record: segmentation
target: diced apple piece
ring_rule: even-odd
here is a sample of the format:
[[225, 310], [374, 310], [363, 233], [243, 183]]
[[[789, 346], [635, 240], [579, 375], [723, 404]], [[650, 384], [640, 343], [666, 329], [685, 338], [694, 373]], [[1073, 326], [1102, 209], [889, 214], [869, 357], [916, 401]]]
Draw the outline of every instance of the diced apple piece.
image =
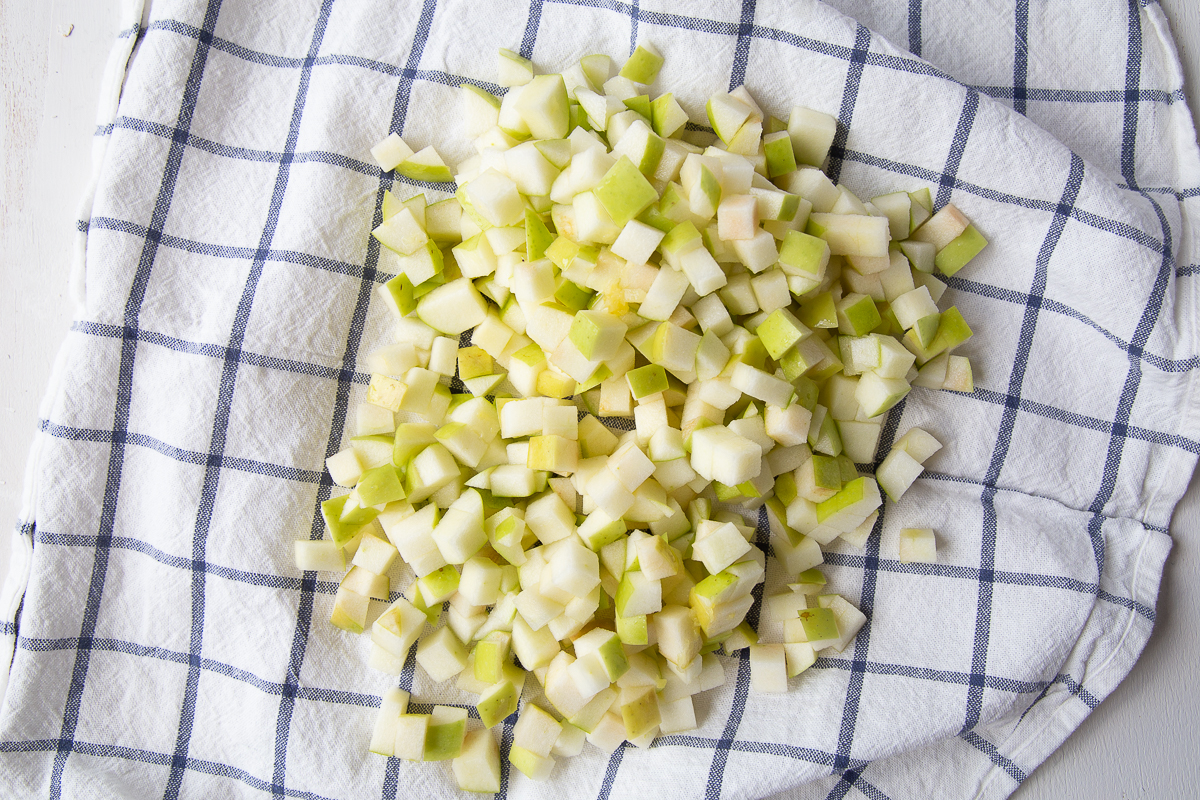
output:
[[915, 563], [936, 563], [936, 543], [935, 532], [931, 529], [923, 529], [905, 528], [900, 532], [899, 547], [899, 559], [902, 564]]
[[467, 732], [459, 755], [452, 761], [452, 767], [458, 787], [466, 791], [481, 793], [498, 793], [501, 788], [501, 774], [499, 748], [494, 736], [487, 729]]

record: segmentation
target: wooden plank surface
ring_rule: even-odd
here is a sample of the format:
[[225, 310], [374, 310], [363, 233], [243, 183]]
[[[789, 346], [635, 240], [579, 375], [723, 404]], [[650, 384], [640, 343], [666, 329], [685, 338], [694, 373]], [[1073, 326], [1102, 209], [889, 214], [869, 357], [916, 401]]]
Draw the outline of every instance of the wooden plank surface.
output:
[[[0, 427], [0, 583], [6, 576], [10, 543], [6, 531], [19, 512], [24, 468], [51, 365], [73, 315], [67, 285], [79, 191], [90, 170], [90, 144], [101, 73], [116, 33], [116, 0], [59, 0], [44, 2], [0, 1], [0, 153], [5, 154], [0, 183]], [[1200, 694], [1190, 689], [1200, 647], [1200, 564], [1193, 541], [1200, 528], [1200, 482], [1195, 480], [1171, 527], [1176, 544], [1166, 570], [1154, 637], [1129, 677], [1014, 796], [1020, 800], [1093, 800], [1097, 798], [1179, 798], [1195, 796], [1200, 783], [1196, 723], [1200, 716]], [[1163, 0], [1183, 62], [1193, 116], [1200, 105], [1200, 6], [1192, 0]]]

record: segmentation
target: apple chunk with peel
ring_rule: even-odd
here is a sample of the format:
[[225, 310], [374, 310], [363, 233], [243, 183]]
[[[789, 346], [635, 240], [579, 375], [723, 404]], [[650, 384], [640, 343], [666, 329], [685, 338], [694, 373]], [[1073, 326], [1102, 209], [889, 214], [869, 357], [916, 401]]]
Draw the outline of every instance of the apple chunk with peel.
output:
[[623, 341], [628, 328], [620, 319], [601, 311], [577, 311], [571, 324], [568, 337], [584, 357], [593, 362], [605, 361], [614, 357]]
[[890, 234], [887, 218], [846, 214], [818, 213], [814, 212], [810, 215], [806, 232], [823, 239], [828, 243], [832, 255], [876, 257], [887, 257]]
[[458, 757], [461, 753], [466, 731], [467, 709], [449, 706], [436, 705], [433, 709], [426, 733], [426, 743], [423, 757], [425, 761], [435, 761], [448, 760]]
[[881, 487], [893, 501], [898, 501], [924, 470], [922, 464], [905, 451], [894, 447], [877, 469], [877, 478]]

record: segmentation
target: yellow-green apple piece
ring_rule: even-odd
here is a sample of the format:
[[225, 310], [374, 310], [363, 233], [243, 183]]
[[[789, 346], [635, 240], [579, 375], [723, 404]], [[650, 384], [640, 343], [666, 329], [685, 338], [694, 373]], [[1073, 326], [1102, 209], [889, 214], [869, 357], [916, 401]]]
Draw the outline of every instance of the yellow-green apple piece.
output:
[[513, 745], [510, 750], [509, 761], [514, 767], [527, 777], [536, 781], [544, 781], [549, 778], [555, 764], [555, 759], [549, 756], [540, 756], [519, 745]]
[[641, 84], [650, 84], [655, 80], [664, 60], [656, 48], [648, 43], [639, 43], [634, 52], [620, 70], [620, 76]]
[[505, 680], [491, 686], [488, 690], [481, 695], [476, 706], [481, 720], [485, 728], [490, 728], [501, 722], [517, 710], [518, 704], [518, 693], [511, 681]]
[[839, 330], [844, 334], [852, 336], [864, 336], [880, 324], [881, 320], [878, 309], [873, 299], [866, 295], [853, 293], [844, 296], [836, 305], [839, 325]]
[[408, 157], [396, 167], [396, 172], [403, 176], [417, 181], [437, 183], [448, 183], [452, 181], [451, 172], [433, 146], [429, 146]]
[[930, 348], [931, 353], [936, 354], [953, 349], [967, 340], [974, 334], [956, 307], [952, 306], [942, 312], [939, 322], [938, 331]]
[[402, 596], [387, 608], [372, 625], [372, 642], [397, 658], [405, 658], [409, 650], [423, 632], [427, 617], [425, 612], [419, 609]]
[[525, 214], [526, 259], [531, 262], [542, 258], [546, 250], [553, 242], [555, 237], [546, 226], [541, 217], [530, 209], [526, 209]]
[[423, 227], [410, 208], [404, 207], [383, 221], [371, 234], [382, 244], [401, 255], [410, 255], [425, 245], [428, 237]]
[[594, 191], [596, 197], [617, 226], [623, 226], [638, 215], [658, 199], [658, 194], [634, 163], [626, 156], [622, 156], [606, 174]]
[[604, 312], [596, 311], [579, 311], [573, 317], [567, 336], [583, 356], [590, 361], [604, 361], [614, 357], [624, 338], [628, 328], [620, 319]]
[[904, 378], [884, 378], [871, 371], [863, 375], [855, 392], [855, 397], [867, 418], [878, 416], [891, 408], [905, 396], [911, 388]]
[[392, 755], [396, 757], [412, 761], [420, 761], [424, 760], [426, 738], [431, 717], [429, 714], [410, 714], [406, 713], [399, 716], [395, 728], [395, 741]]
[[453, 759], [460, 755], [466, 731], [467, 709], [448, 706], [434, 705], [426, 733], [426, 740], [423, 761], [436, 761]]
[[757, 693], [782, 693], [787, 691], [787, 676], [784, 644], [758, 644], [749, 647], [751, 679], [751, 688]]
[[706, 112], [710, 123], [720, 139], [724, 142], [729, 143], [740, 128], [753, 113], [753, 109], [737, 98], [726, 92], [722, 92], [712, 95], [706, 105]]
[[335, 596], [334, 604], [331, 615], [331, 622], [334, 626], [352, 633], [362, 633], [369, 608], [370, 598], [339, 586]]
[[687, 114], [670, 93], [658, 96], [651, 104], [651, 116], [654, 132], [665, 139], [673, 136], [684, 128], [688, 120]]
[[411, 254], [399, 256], [397, 260], [397, 273], [406, 275], [414, 287], [413, 294], [415, 298], [419, 295], [418, 288], [430, 281], [442, 273], [444, 266], [444, 260], [441, 251], [433, 241], [427, 241]]
[[485, 351], [476, 345], [464, 348], [459, 348], [457, 352], [457, 368], [460, 379], [466, 380], [484, 375], [489, 375], [493, 373], [494, 363], [492, 357]]
[[322, 515], [333, 541], [344, 547], [360, 530], [377, 516], [379, 512], [373, 508], [356, 508], [348, 515], [344, 514], [345, 509], [349, 495], [342, 495], [322, 502]]
[[579, 63], [588, 80], [596, 89], [600, 89], [615, 73], [615, 67], [610, 56], [603, 54], [592, 54], [581, 58]]
[[373, 506], [388, 503], [406, 498], [404, 489], [396, 468], [393, 464], [388, 463], [364, 472], [357, 486], [360, 499], [364, 506]]
[[757, 327], [756, 334], [772, 358], [777, 360], [798, 342], [811, 334], [811, 330], [802, 323], [785, 307], [774, 311]]
[[634, 399], [639, 400], [667, 390], [669, 386], [665, 370], [660, 364], [650, 364], [628, 371], [625, 376]]
[[458, 588], [460, 580], [460, 574], [454, 566], [448, 564], [429, 573], [418, 580], [418, 585], [421, 595], [427, 606], [432, 607], [448, 599]]
[[936, 541], [934, 529], [926, 529], [904, 528], [900, 533], [898, 557], [902, 564], [915, 563], [936, 563]]
[[625, 702], [620, 707], [622, 719], [626, 732], [626, 738], [631, 740], [639, 738], [653, 731], [661, 723], [661, 717], [658, 706], [658, 701], [653, 687], [648, 687], [636, 696]]
[[418, 645], [416, 660], [433, 680], [440, 682], [450, 679], [462, 671], [465, 666], [468, 654], [464, 646], [451, 629], [447, 626], [441, 628], [435, 632], [424, 637]]
[[[931, 243], [908, 239], [898, 242], [900, 250], [914, 269], [922, 273], [932, 273], [936, 265], [937, 248]], [[913, 205], [918, 208], [921, 206]]]
[[613, 148], [612, 155], [618, 158], [623, 155], [628, 157], [647, 178], [654, 178], [665, 151], [665, 141], [654, 132], [646, 121], [639, 119], [632, 123]]
[[769, 133], [762, 137], [768, 177], [773, 178], [792, 172], [796, 169], [796, 160], [790, 135], [786, 130], [773, 133]]
[[378, 292], [393, 313], [400, 317], [406, 316], [416, 309], [417, 302], [413, 292], [413, 284], [407, 275], [401, 273], [379, 287]]
[[924, 469], [921, 463], [915, 459], [906, 451], [894, 448], [882, 461], [876, 471], [876, 476], [880, 486], [891, 499], [898, 502], [903, 495], [916, 479], [920, 476]]
[[805, 635], [805, 640], [816, 650], [822, 649], [829, 641], [838, 639], [839, 633], [836, 618], [833, 611], [827, 608], [810, 608], [799, 612], [799, 619]]
[[761, 148], [762, 128], [762, 123], [752, 117], [741, 125], [727, 144], [727, 152], [749, 157], [756, 155]]
[[969, 393], [974, 391], [972, 368], [969, 360], [963, 356], [950, 355], [947, 364], [946, 377], [941, 388], [951, 391]]
[[908, 193], [903, 190], [873, 197], [870, 202], [889, 219], [889, 227], [892, 239], [897, 240], [907, 239], [910, 231], [911, 208], [912, 200]]
[[[927, 188], [918, 192], [910, 192], [911, 203], [909, 230], [910, 234], [918, 228], [932, 216], [932, 200]], [[911, 238], [906, 241], [916, 241]]]
[[[881, 500], [877, 482], [868, 476], [861, 476], [846, 483], [837, 494], [817, 505], [817, 522], [840, 529], [851, 530], [856, 527], [874, 510], [880, 506]], [[845, 524], [847, 520], [853, 521], [852, 525]]]
[[887, 218], [850, 214], [814, 213], [809, 216], [806, 232], [824, 239], [828, 242], [831, 254], [836, 255], [875, 257], [887, 256], [890, 234]]
[[397, 688], [391, 688], [384, 692], [380, 708], [373, 731], [369, 750], [374, 753], [387, 756], [394, 755], [396, 725], [399, 717], [406, 712], [410, 696], [407, 691]]
[[962, 233], [938, 251], [935, 258], [935, 266], [944, 274], [950, 276], [954, 275], [983, 249], [987, 245], [987, 241], [974, 225], [969, 225]]
[[818, 280], [823, 276], [829, 261], [829, 243], [817, 236], [812, 236], [797, 230], [788, 230], [779, 248], [779, 267], [789, 275], [795, 275]]
[[478, 214], [492, 226], [509, 226], [518, 225], [524, 218], [525, 207], [515, 183], [510, 178], [490, 167], [461, 188], [470, 206], [463, 206]]
[[636, 112], [644, 117], [648, 120], [651, 118], [651, 108], [649, 95], [644, 94], [622, 100], [628, 109]]

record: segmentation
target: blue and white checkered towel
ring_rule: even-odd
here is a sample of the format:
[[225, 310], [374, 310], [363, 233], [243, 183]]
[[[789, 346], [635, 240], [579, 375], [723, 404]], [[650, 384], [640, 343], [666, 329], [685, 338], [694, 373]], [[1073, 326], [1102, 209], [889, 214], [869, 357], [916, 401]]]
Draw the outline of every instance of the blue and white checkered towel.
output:
[[[376, 707], [393, 678], [366, 668], [366, 643], [328, 625], [335, 584], [296, 573], [290, 542], [322, 533], [318, 504], [331, 493], [322, 462], [343, 445], [347, 413], [366, 391], [358, 356], [388, 339], [389, 316], [371, 289], [387, 277], [368, 229], [393, 178], [374, 167], [367, 150], [390, 129], [457, 162], [468, 150], [458, 131], [456, 84], [493, 79], [497, 48], [516, 48], [550, 71], [598, 50], [621, 60], [644, 38], [667, 56], [658, 86], [669, 87], [698, 121], [707, 95], [743, 84], [777, 117], [799, 103], [835, 114], [842, 122], [828, 171], [862, 195], [929, 186], [939, 207], [953, 200], [992, 242], [949, 286], [977, 334], [963, 349], [976, 367], [974, 395], [916, 390], [890, 417], [880, 455], [899, 432], [920, 425], [948, 443], [900, 505], [890, 504], [863, 552], [846, 547], [828, 555], [830, 582], [871, 618], [852, 646], [796, 679], [786, 697], [750, 693], [746, 658], [724, 658], [728, 684], [696, 700], [700, 729], [606, 756], [589, 746], [539, 785], [504, 766], [504, 797], [1005, 798], [1127, 674], [1151, 632], [1171, 517], [1200, 452], [1196, 275], [1200, 158], [1172, 42], [1159, 6], [1135, 1], [956, 4], [838, 0], [847, 17], [820, 2], [617, 0], [163, 0], [140, 22], [140, 2], [129, 0], [101, 111], [94, 193], [84, 213], [83, 305], [54, 370], [28, 472], [27, 501], [0, 615], [0, 796], [17, 798], [440, 797], [457, 795], [446, 764], [412, 764], [366, 752]], [[939, 530], [938, 564], [899, 564], [897, 531], [909, 525]], [[410, 667], [400, 681], [425, 703], [470, 701]]]

